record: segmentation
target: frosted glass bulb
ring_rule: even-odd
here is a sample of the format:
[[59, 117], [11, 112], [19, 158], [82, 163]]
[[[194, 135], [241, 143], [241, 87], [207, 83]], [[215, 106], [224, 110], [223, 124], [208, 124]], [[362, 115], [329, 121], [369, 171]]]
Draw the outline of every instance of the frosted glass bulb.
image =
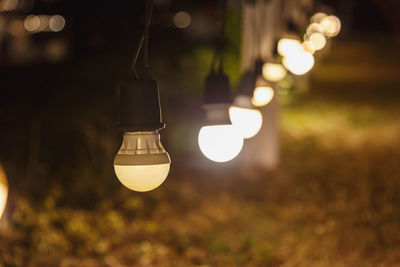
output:
[[256, 109], [246, 108], [231, 106], [229, 109], [229, 113], [232, 125], [236, 127], [238, 132], [246, 139], [250, 138], [256, 135], [259, 131], [262, 125], [262, 115], [260, 111]]
[[160, 141], [159, 135], [157, 131], [151, 132], [128, 132], [124, 133], [123, 142], [121, 147], [114, 159], [114, 169], [117, 177], [123, 185], [132, 190], [142, 192], [153, 190], [162, 184], [168, 175], [170, 167], [170, 159], [168, 154], [163, 147]]
[[6, 205], [8, 193], [8, 185], [5, 172], [4, 171], [1, 165], [0, 166], [0, 219], [4, 211]]
[[311, 70], [314, 64], [314, 58], [312, 54], [306, 51], [302, 50], [300, 52], [283, 58], [282, 61], [283, 65], [291, 72], [296, 75], [302, 75], [306, 73]]
[[262, 70], [263, 76], [267, 81], [276, 82], [280, 81], [281, 80], [286, 76], [287, 72], [285, 68], [280, 64], [276, 63], [265, 63]]
[[254, 91], [253, 96], [251, 101], [253, 105], [259, 107], [267, 105], [269, 103], [270, 103], [274, 96], [274, 89], [268, 86], [258, 86]]
[[324, 48], [326, 44], [326, 39], [324, 35], [320, 33], [314, 33], [310, 35], [309, 40], [311, 42], [314, 44], [315, 50], [320, 50]]
[[287, 56], [291, 54], [296, 53], [301, 49], [301, 44], [299, 40], [288, 38], [283, 38], [279, 40], [277, 50], [278, 48], [278, 53], [282, 56]]
[[225, 124], [223, 125], [217, 125], [205, 126], [201, 128], [199, 134], [198, 138], [198, 142], [200, 149], [205, 156], [209, 159], [213, 161], [220, 162], [226, 162], [231, 160], [237, 156], [240, 152], [243, 146], [243, 137], [238, 133], [233, 125], [229, 124]]
[[321, 27], [325, 36], [330, 37], [336, 36], [340, 31], [341, 27], [341, 23], [339, 18], [335, 16], [331, 15], [331, 16], [324, 17], [320, 22]]

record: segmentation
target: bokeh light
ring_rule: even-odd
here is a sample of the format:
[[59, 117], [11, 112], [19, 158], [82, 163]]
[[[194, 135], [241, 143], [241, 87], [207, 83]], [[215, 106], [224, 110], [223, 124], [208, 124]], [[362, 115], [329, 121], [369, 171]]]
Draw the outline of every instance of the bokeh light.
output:
[[49, 20], [49, 27], [52, 31], [57, 32], [61, 31], [65, 26], [65, 20], [63, 16], [59, 15], [53, 15], [55, 16], [51, 16]]
[[0, 164], [0, 218], [1, 218], [5, 208], [7, 200], [8, 192], [8, 185], [7, 181], [6, 174], [2, 166]]
[[287, 72], [286, 70], [281, 64], [277, 63], [265, 63], [263, 66], [262, 72], [264, 79], [268, 80], [266, 81], [277, 82], [281, 80], [286, 76]]
[[307, 28], [307, 35], [310, 36], [314, 33], [321, 33], [323, 32], [323, 28], [322, 27], [319, 23], [314, 23], [310, 24]]
[[205, 156], [209, 159], [213, 161], [220, 162], [226, 162], [231, 160], [237, 156], [240, 152], [243, 146], [243, 138], [234, 126], [229, 124], [223, 125], [217, 125], [205, 126], [201, 128], [199, 134], [198, 138], [198, 142], [200, 149]]
[[338, 17], [332, 15], [323, 18], [320, 23], [322, 29], [325, 36], [330, 37], [336, 36], [340, 31], [341, 27], [341, 23]]
[[40, 20], [38, 16], [34, 15], [29, 15], [25, 18], [24, 23], [24, 25], [25, 29], [29, 32], [35, 32], [39, 30], [40, 26]]
[[185, 28], [189, 26], [191, 22], [191, 18], [190, 14], [184, 11], [179, 11], [174, 15], [173, 20], [174, 23], [177, 28], [181, 28], [181, 29]]
[[319, 12], [315, 14], [311, 17], [310, 21], [313, 23], [320, 23], [322, 19], [326, 17], [327, 15], [327, 14], [320, 12]]
[[311, 70], [314, 64], [314, 58], [312, 54], [306, 51], [302, 50], [301, 51], [295, 54], [291, 54], [290, 56], [286, 57], [283, 58], [282, 62], [285, 67], [292, 73], [296, 75], [302, 75], [306, 73]]
[[302, 44], [303, 49], [308, 52], [312, 54], [314, 54], [314, 53], [316, 49], [314, 43], [313, 43], [310, 41], [304, 41]]
[[310, 34], [309, 41], [314, 45], [315, 49], [316, 50], [320, 50], [324, 48], [326, 44], [326, 39], [324, 35], [320, 33], [313, 33], [311, 36]]
[[268, 86], [258, 86], [254, 91], [252, 99], [252, 104], [257, 107], [261, 107], [266, 105], [269, 103], [270, 103], [274, 96], [274, 90], [272, 87]]
[[262, 115], [260, 111], [256, 109], [246, 108], [234, 106], [229, 107], [229, 113], [232, 124], [236, 127], [238, 132], [246, 139], [250, 138], [254, 136], [258, 133], [261, 128], [263, 119], [262, 120]]
[[282, 56], [288, 56], [289, 54], [296, 53], [301, 49], [301, 44], [299, 40], [290, 38], [283, 38], [279, 40], [278, 45], [278, 53]]

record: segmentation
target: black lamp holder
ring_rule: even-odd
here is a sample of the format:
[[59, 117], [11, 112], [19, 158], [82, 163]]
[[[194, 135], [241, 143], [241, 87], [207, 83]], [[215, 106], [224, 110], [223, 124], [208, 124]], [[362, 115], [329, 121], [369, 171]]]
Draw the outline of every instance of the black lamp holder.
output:
[[[119, 117], [118, 128], [125, 132], [152, 131], [161, 129], [165, 127], [165, 125], [161, 120], [161, 110], [159, 96], [159, 90], [157, 82], [151, 78], [148, 61], [148, 37], [153, 9], [153, 0], [146, 0], [146, 24], [139, 40], [137, 48], [132, 61], [132, 69], [134, 77], [125, 81], [120, 84], [119, 107]], [[136, 71], [136, 64], [140, 53], [142, 50], [144, 44], [144, 73], [141, 78]]]

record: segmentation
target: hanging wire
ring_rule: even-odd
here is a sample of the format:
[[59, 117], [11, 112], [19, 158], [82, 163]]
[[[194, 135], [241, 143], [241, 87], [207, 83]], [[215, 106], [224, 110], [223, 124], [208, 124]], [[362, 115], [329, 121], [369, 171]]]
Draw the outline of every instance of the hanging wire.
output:
[[136, 65], [139, 55], [142, 50], [143, 44], [144, 42], [144, 62], [145, 76], [150, 78], [148, 51], [149, 28], [151, 21], [153, 10], [154, 4], [153, 0], [147, 0], [146, 3], [146, 9], [145, 13], [146, 21], [144, 29], [142, 34], [140, 38], [133, 58], [132, 61], [131, 67], [134, 74], [136, 78], [140, 78], [139, 77], [136, 70]]
[[222, 51], [225, 44], [225, 34], [227, 6], [227, 0], [220, 0], [220, 8], [219, 6], [220, 12], [220, 20], [221, 18], [220, 32], [218, 37], [216, 40], [216, 47], [213, 58], [211, 66], [211, 72], [215, 72], [215, 68], [217, 63], [219, 63], [218, 71], [221, 73], [223, 72], [223, 55]]

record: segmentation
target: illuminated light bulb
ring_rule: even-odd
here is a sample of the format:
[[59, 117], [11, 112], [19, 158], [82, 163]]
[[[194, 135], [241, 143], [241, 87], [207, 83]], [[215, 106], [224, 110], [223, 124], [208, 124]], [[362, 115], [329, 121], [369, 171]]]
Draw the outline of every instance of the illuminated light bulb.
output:
[[320, 33], [314, 33], [309, 37], [309, 41], [314, 44], [315, 50], [320, 50], [324, 48], [326, 44], [326, 39], [324, 35]]
[[39, 20], [39, 26], [37, 30], [38, 31], [45, 31], [49, 28], [49, 24], [50, 16], [46, 15], [40, 15], [38, 16]]
[[314, 58], [312, 54], [306, 51], [302, 50], [300, 52], [292, 55], [288, 57], [284, 57], [282, 60], [283, 65], [291, 72], [296, 75], [302, 75], [306, 73], [311, 70], [314, 64]]
[[6, 175], [4, 170], [0, 164], [0, 218], [1, 218], [5, 208], [7, 202], [8, 190], [8, 185]]
[[261, 128], [263, 120], [262, 115], [260, 111], [256, 109], [239, 107], [235, 106], [231, 106], [229, 109], [229, 113], [232, 125], [236, 127], [238, 132], [246, 139], [250, 138], [254, 136], [258, 133]]
[[268, 86], [258, 86], [254, 91], [254, 93], [251, 101], [253, 105], [257, 107], [261, 107], [266, 105], [270, 103], [274, 96], [274, 90], [272, 87]]
[[190, 14], [184, 11], [180, 11], [176, 13], [173, 18], [173, 21], [176, 27], [182, 29], [187, 27], [190, 26], [191, 22], [191, 18]]
[[288, 38], [283, 38], [279, 40], [277, 50], [278, 48], [278, 53], [282, 56], [287, 56], [291, 54], [297, 53], [300, 49], [301, 51], [301, 44], [299, 40], [298, 39]]
[[286, 76], [287, 72], [286, 70], [281, 64], [277, 63], [266, 63], [263, 65], [262, 72], [263, 76], [267, 81], [276, 82], [280, 81], [281, 80]]
[[117, 177], [122, 184], [128, 188], [135, 191], [142, 192], [153, 190], [162, 184], [168, 175], [170, 167], [170, 157], [163, 147], [160, 141], [159, 135], [157, 131], [151, 131], [149, 132], [125, 132], [123, 138], [123, 142], [121, 147], [114, 159], [114, 169]]
[[314, 23], [310, 24], [307, 28], [307, 31], [306, 32], [308, 36], [310, 36], [314, 33], [322, 33], [323, 31], [323, 30], [322, 26], [318, 23]]
[[320, 12], [319, 12], [315, 14], [311, 17], [310, 21], [313, 23], [320, 23], [322, 19], [326, 17], [327, 15], [327, 14]]
[[302, 44], [303, 49], [308, 52], [312, 54], [314, 54], [314, 53], [316, 49], [315, 48], [314, 42], [313, 44], [311, 41], [304, 41]]
[[24, 22], [24, 26], [27, 31], [31, 32], [35, 32], [39, 30], [40, 26], [40, 20], [38, 16], [33, 15], [29, 15], [25, 18]]
[[341, 23], [339, 18], [335, 16], [331, 15], [323, 18], [320, 23], [322, 29], [325, 36], [330, 37], [336, 36], [340, 31], [341, 27]]
[[142, 192], [153, 190], [162, 184], [168, 174], [171, 162], [168, 154], [162, 146], [158, 132], [160, 129], [164, 128], [165, 124], [161, 122], [161, 115], [158, 85], [156, 81], [151, 79], [131, 79], [120, 84], [119, 123], [118, 128], [124, 132], [122, 145], [114, 159], [114, 168], [116, 176], [123, 185], [132, 190]]
[[59, 15], [53, 15], [55, 16], [51, 16], [49, 22], [49, 27], [52, 31], [57, 32], [61, 31], [64, 28], [65, 24], [65, 20], [63, 16]]
[[209, 159], [213, 161], [220, 162], [226, 162], [231, 160], [237, 156], [240, 152], [243, 146], [243, 138], [234, 126], [230, 124], [224, 124], [218, 125], [203, 126], [200, 130], [198, 137], [198, 142], [201, 152]]

